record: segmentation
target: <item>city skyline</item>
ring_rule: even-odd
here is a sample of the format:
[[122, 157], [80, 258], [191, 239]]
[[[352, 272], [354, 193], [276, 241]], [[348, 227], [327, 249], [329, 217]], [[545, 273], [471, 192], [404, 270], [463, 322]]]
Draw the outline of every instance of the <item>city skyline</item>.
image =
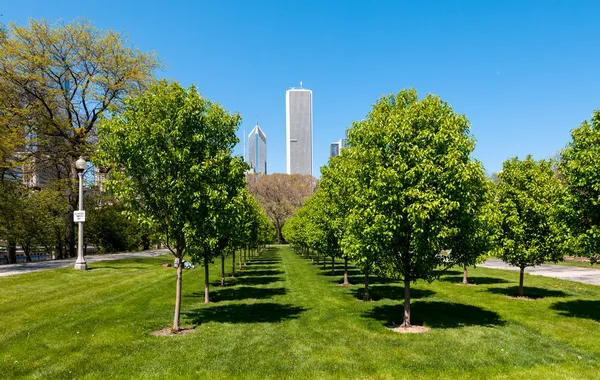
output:
[[[420, 98], [431, 93], [439, 96], [470, 121], [472, 134], [477, 141], [473, 157], [481, 161], [489, 174], [499, 171], [507, 158], [531, 154], [537, 159], [553, 157], [570, 139], [570, 131], [589, 118], [598, 105], [600, 82], [597, 65], [600, 51], [588, 48], [595, 45], [596, 30], [594, 17], [600, 10], [599, 2], [526, 2], [510, 0], [499, 2], [380, 2], [358, 3], [345, 7], [309, 0], [301, 4], [281, 2], [239, 3], [234, 7], [224, 2], [174, 3], [172, 7], [150, 0], [143, 6], [110, 0], [104, 1], [104, 6], [66, 0], [58, 7], [47, 1], [33, 0], [23, 3], [5, 2], [0, 22], [26, 25], [29, 18], [45, 18], [51, 22], [86, 17], [97, 26], [123, 32], [134, 46], [143, 51], [155, 51], [165, 66], [157, 76], [179, 80], [186, 88], [194, 82], [202, 94], [243, 117], [235, 153], [243, 155], [244, 129], [251, 130], [258, 115], [269, 136], [269, 173], [286, 172], [285, 110], [282, 106], [282, 91], [302, 80], [319, 98], [313, 105], [313, 175], [319, 177], [319, 168], [327, 163], [330, 143], [337, 140], [353, 122], [364, 119], [372, 106], [382, 95], [396, 93], [404, 88], [416, 88]], [[303, 20], [311, 28], [289, 27], [290, 19]], [[197, 35], [213, 36], [198, 45]], [[213, 15], [198, 24], [197, 19], [206, 14]], [[241, 87], [251, 95], [239, 95]]]

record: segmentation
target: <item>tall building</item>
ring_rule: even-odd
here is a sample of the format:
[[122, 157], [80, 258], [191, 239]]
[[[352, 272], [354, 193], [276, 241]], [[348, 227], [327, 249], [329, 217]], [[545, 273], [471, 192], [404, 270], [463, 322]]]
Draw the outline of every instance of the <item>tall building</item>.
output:
[[342, 149], [345, 148], [346, 143], [346, 139], [340, 139], [339, 141], [331, 143], [330, 146], [330, 158], [334, 157], [340, 154]]
[[301, 88], [299, 89], [291, 89], [286, 91], [286, 142], [287, 174], [307, 174], [312, 175], [312, 129], [313, 125], [312, 110], [312, 91]]
[[260, 173], [267, 174], [266, 140], [266, 135], [262, 130], [257, 123], [248, 136], [248, 142], [249, 162], [253, 171], [256, 173]]

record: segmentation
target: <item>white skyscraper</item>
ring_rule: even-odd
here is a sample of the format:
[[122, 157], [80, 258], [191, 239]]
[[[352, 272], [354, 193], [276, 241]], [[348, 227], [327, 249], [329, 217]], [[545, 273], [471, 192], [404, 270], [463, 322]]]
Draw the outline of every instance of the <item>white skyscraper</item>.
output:
[[256, 173], [260, 173], [267, 174], [266, 142], [266, 134], [262, 130], [257, 123], [248, 136], [248, 149], [249, 155], [248, 159], [253, 171]]
[[291, 89], [286, 91], [286, 137], [287, 171], [288, 174], [307, 174], [312, 175], [312, 111], [312, 91], [301, 88], [299, 89]]

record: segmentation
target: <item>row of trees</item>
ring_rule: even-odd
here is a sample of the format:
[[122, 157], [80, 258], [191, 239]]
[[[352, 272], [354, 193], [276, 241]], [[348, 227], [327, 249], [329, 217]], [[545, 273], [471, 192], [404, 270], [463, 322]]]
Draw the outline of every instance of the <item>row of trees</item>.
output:
[[[386, 96], [378, 101], [364, 120], [352, 124], [348, 131], [348, 148], [322, 168], [322, 176], [316, 192], [283, 228], [284, 238], [302, 252], [314, 251], [334, 259], [338, 257], [350, 260], [363, 272], [365, 280], [364, 298], [369, 299], [369, 276], [374, 273], [404, 282], [404, 327], [410, 327], [410, 284], [420, 279], [431, 282], [443, 270], [459, 264], [464, 270], [464, 282], [467, 283], [467, 267], [478, 263], [493, 253], [521, 270], [519, 291], [522, 296], [524, 267], [561, 259], [566, 250], [584, 255], [596, 255], [598, 223], [594, 219], [600, 176], [594, 175], [600, 166], [598, 115], [573, 132], [573, 140], [562, 154], [560, 162], [536, 161], [529, 156], [523, 160], [515, 158], [506, 161], [501, 172], [492, 179], [486, 178], [482, 165], [470, 156], [475, 146], [466, 117], [455, 113], [447, 103], [432, 95], [419, 99], [415, 90], [404, 90], [394, 96]], [[344, 283], [348, 284], [346, 268]]]
[[[274, 238], [274, 230], [262, 208], [246, 189], [245, 172], [247, 166], [241, 157], [232, 155], [232, 150], [238, 140], [235, 134], [241, 120], [240, 115], [227, 113], [221, 106], [201, 96], [193, 85], [188, 90], [174, 82], [160, 81], [138, 96], [127, 99], [122, 110], [103, 120], [99, 129], [99, 143], [95, 158], [95, 164], [111, 169], [107, 187], [126, 207], [128, 215], [138, 219], [140, 223], [154, 226], [162, 235], [167, 246], [180, 263], [187, 254], [193, 262], [205, 266], [205, 303], [209, 303], [209, 264], [215, 259], [221, 258], [222, 285], [225, 277], [225, 256], [241, 250], [257, 249]], [[173, 331], [179, 330], [182, 284], [182, 264], [177, 269], [176, 296]], [[235, 275], [235, 258], [231, 274]]]

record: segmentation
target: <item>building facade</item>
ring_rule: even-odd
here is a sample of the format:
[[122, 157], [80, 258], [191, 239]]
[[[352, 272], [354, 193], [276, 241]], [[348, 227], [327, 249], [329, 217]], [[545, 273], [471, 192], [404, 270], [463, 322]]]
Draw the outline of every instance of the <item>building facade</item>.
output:
[[248, 160], [254, 173], [260, 173], [267, 174], [267, 148], [266, 135], [259, 126], [257, 123], [248, 136], [248, 151], [249, 155]]
[[307, 174], [312, 175], [312, 165], [313, 161], [312, 148], [312, 129], [313, 125], [312, 104], [312, 90], [302, 89], [291, 89], [286, 91], [286, 160], [287, 174]]
[[345, 148], [346, 144], [346, 139], [340, 139], [339, 141], [331, 143], [330, 146], [330, 158], [332, 158], [340, 154], [342, 149]]

